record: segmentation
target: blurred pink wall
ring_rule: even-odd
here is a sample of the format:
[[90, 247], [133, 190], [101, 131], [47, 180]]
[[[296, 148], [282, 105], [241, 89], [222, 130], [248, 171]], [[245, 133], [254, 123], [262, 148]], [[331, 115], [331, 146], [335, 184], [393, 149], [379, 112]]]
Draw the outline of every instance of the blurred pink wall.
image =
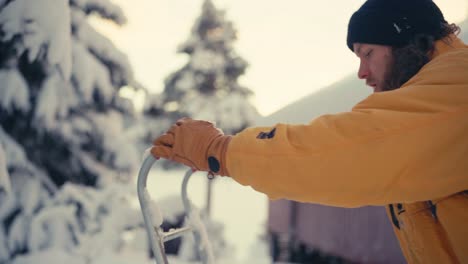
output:
[[[384, 207], [372, 207], [352, 208], [354, 209], [330, 207], [312, 204], [298, 203], [285, 200], [279, 200], [277, 201], [271, 201], [269, 206], [268, 225], [269, 231], [277, 232], [285, 235], [291, 231], [291, 227], [296, 226], [295, 236], [300, 241], [305, 243], [311, 248], [318, 248], [326, 253], [340, 256], [346, 259], [360, 263], [406, 263], [402, 254], [397, 240], [392, 229], [391, 223], [387, 217]], [[291, 224], [291, 213], [296, 210], [296, 225]]]

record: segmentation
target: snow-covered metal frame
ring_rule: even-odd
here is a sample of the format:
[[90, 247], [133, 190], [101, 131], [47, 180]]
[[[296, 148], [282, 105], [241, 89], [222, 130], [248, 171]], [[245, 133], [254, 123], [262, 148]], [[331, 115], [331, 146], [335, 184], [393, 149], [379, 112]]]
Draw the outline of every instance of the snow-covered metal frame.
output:
[[[179, 237], [189, 232], [193, 232], [196, 244], [198, 248], [202, 263], [207, 264], [214, 264], [214, 258], [206, 233], [206, 229], [200, 219], [196, 214], [196, 210], [192, 210], [191, 202], [188, 198], [187, 191], [188, 181], [193, 172], [190, 168], [186, 173], [182, 183], [181, 195], [185, 211], [190, 224], [184, 227], [164, 232], [160, 226], [162, 223], [162, 219], [161, 219], [156, 227], [153, 222], [154, 217], [152, 209], [157, 209], [159, 214], [159, 209], [155, 208], [155, 204], [150, 206], [151, 200], [146, 188], [146, 184], [149, 171], [156, 160], [152, 155], [148, 155], [143, 162], [139, 172], [137, 183], [137, 190], [140, 204], [150, 245], [155, 258], [156, 264], [169, 264], [165, 253], [164, 242], [166, 242]], [[162, 215], [157, 217], [162, 218]]]

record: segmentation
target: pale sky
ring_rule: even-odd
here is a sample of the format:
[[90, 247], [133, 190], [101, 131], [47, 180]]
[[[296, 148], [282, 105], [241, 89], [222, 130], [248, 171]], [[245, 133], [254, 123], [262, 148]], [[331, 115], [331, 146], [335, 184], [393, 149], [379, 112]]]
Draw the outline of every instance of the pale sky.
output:
[[[360, 7], [365, 0], [331, 0], [323, 1], [301, 0], [282, 1], [262, 0], [212, 0], [217, 7], [225, 10], [227, 19], [232, 21], [238, 32], [238, 39], [235, 43], [235, 51], [251, 64], [244, 75], [239, 79], [240, 83], [254, 91], [252, 101], [262, 115], [267, 115], [302, 97], [338, 80], [346, 75], [357, 71], [358, 59], [350, 52], [345, 43], [346, 38], [347, 24], [352, 13]], [[176, 54], [176, 48], [189, 37], [191, 28], [201, 11], [202, 0], [112, 0], [123, 8], [129, 22], [122, 28], [104, 23], [99, 23], [98, 30], [111, 39], [117, 47], [127, 54], [134, 69], [136, 79], [152, 92], [161, 92], [164, 87], [163, 81], [169, 74], [183, 66], [187, 60], [186, 55]], [[436, 0], [447, 21], [458, 23], [465, 18], [467, 11], [467, 0]]]

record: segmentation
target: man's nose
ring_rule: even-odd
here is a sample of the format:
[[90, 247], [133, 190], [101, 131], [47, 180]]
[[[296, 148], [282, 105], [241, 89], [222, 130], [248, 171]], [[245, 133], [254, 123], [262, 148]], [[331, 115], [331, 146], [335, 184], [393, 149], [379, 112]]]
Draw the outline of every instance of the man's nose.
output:
[[367, 79], [369, 76], [369, 69], [367, 65], [361, 61], [360, 64], [358, 72], [358, 78], [361, 79]]

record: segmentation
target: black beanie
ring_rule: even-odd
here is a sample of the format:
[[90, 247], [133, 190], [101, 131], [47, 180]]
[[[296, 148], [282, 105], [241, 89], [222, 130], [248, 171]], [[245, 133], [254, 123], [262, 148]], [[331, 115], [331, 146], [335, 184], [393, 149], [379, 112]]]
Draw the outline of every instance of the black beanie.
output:
[[353, 51], [353, 44], [357, 42], [371, 44], [387, 45], [389, 46], [400, 47], [408, 44], [413, 37], [418, 34], [425, 34], [434, 35], [440, 33], [442, 26], [446, 22], [441, 11], [432, 0], [367, 0], [352, 16], [348, 26], [347, 45]]

